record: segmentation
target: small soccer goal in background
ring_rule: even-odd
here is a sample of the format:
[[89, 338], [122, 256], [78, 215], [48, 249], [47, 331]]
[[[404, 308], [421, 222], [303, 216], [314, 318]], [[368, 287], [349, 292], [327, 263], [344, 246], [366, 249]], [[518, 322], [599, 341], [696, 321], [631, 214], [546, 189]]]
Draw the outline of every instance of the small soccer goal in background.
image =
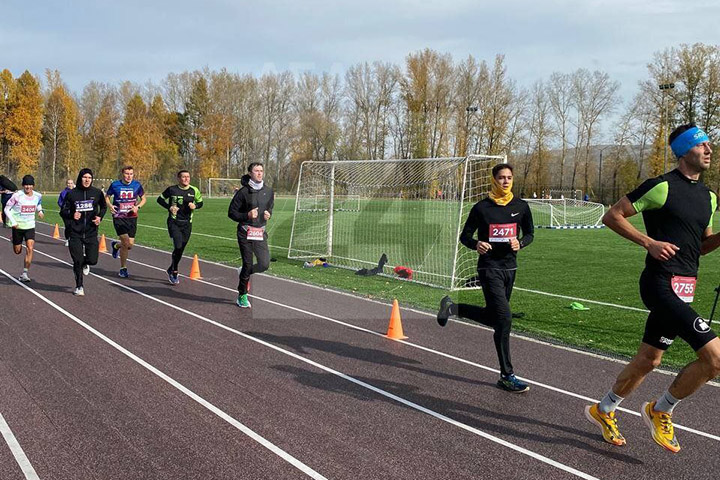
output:
[[239, 178], [209, 178], [207, 182], [207, 198], [215, 198], [232, 197], [237, 189], [242, 188], [241, 179]]
[[490, 186], [490, 170], [495, 164], [505, 162], [505, 156], [478, 156], [428, 159], [338, 161], [328, 162], [305, 162], [301, 165], [288, 257], [295, 259], [313, 260], [322, 256], [332, 265], [356, 270], [375, 268], [383, 253], [389, 259], [380, 274], [391, 276], [396, 266], [412, 270], [412, 281], [450, 289], [465, 288], [467, 280], [476, 274], [477, 254], [459, 243], [459, 234], [472, 206], [488, 194]]
[[535, 228], [564, 229], [578, 229], [603, 228], [602, 219], [605, 212], [605, 206], [599, 203], [566, 198], [540, 199], [529, 198], [524, 200], [528, 202], [532, 213]]

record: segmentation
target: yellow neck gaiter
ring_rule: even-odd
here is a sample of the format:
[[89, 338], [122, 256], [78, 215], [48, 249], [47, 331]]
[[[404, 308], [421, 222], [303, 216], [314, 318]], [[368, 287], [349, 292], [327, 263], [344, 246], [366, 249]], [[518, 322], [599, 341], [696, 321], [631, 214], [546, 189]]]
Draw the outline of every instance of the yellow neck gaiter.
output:
[[491, 176], [491, 191], [489, 194], [490, 199], [500, 206], [505, 206], [512, 200], [514, 196], [512, 192], [512, 188], [513, 182], [511, 181], [507, 188], [503, 189], [499, 182], [495, 178]]

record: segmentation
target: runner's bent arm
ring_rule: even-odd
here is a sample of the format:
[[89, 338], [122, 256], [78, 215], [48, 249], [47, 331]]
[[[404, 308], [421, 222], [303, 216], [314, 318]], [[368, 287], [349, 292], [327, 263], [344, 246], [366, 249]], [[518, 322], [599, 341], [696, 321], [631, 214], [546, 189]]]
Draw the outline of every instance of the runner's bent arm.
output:
[[9, 221], [9, 226], [13, 227], [17, 225], [17, 222], [12, 213], [12, 208], [17, 202], [15, 195], [13, 195], [8, 201], [4, 209], [4, 213]]
[[169, 202], [169, 200], [171, 195], [168, 187], [157, 199], [157, 203], [167, 210], [172, 206]]
[[473, 238], [474, 233], [478, 229], [479, 225], [479, 220], [478, 215], [474, 206], [470, 212], [464, 226], [460, 236], [460, 242], [468, 248], [475, 250], [477, 249], [477, 245], [479, 241]]
[[679, 248], [673, 244], [654, 240], [634, 227], [627, 219], [637, 213], [634, 207], [626, 195], [611, 207], [602, 218], [603, 224], [625, 238], [641, 246], [647, 250], [653, 258], [661, 260], [667, 260], [672, 257]]
[[195, 187], [190, 187], [194, 190], [195, 194], [194, 202], [193, 202], [195, 205], [195, 209], [199, 209], [203, 207], [204, 203], [202, 195], [199, 189]]
[[107, 204], [105, 198], [107, 198], [103, 195], [101, 195], [98, 199], [99, 208], [100, 208], [98, 215], [101, 219], [105, 216], [107, 209]]
[[236, 191], [230, 204], [228, 208], [228, 217], [234, 221], [239, 222], [244, 222], [248, 220], [248, 212], [245, 212], [246, 208], [245, 207], [244, 196], [241, 194], [242, 190], [242, 189]]

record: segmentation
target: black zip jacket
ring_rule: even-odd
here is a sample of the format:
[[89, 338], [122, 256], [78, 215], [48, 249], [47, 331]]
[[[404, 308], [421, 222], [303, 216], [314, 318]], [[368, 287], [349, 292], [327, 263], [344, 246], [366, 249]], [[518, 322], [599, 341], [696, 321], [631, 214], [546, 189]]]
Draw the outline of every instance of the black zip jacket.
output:
[[[236, 192], [228, 208], [228, 217], [238, 223], [238, 230], [245, 226], [264, 227], [267, 223], [263, 215], [264, 211], [268, 211], [272, 216], [272, 211], [274, 207], [274, 193], [272, 189], [265, 184], [260, 190], [254, 190], [249, 184], [249, 175], [242, 176], [242, 183], [243, 187]], [[248, 216], [248, 212], [257, 207], [258, 209], [258, 217], [252, 221]]]
[[[71, 236], [79, 236], [86, 238], [97, 236], [98, 227], [93, 222], [93, 218], [97, 217], [103, 218], [107, 209], [104, 193], [99, 189], [92, 186], [86, 189], [79, 187], [72, 189], [65, 197], [60, 214], [67, 221], [70, 228]], [[74, 214], [79, 211], [82, 214], [79, 220], [74, 220]]]

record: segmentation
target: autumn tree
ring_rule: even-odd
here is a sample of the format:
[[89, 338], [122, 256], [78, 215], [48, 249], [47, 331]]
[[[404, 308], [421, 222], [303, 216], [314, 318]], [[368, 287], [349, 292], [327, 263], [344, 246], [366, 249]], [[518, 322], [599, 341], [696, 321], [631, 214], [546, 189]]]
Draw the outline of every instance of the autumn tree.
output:
[[12, 74], [9, 70], [5, 69], [0, 74], [0, 165], [5, 171], [9, 171], [9, 157], [10, 143], [8, 137], [8, 120], [10, 113], [11, 102], [14, 97], [15, 87], [15, 81]]
[[89, 152], [89, 164], [97, 170], [95, 178], [114, 178], [117, 174], [119, 167], [118, 156], [117, 130], [119, 121], [114, 92], [109, 91], [102, 98], [96, 117], [90, 125], [86, 140]]
[[17, 79], [13, 95], [9, 101], [9, 109], [7, 119], [5, 136], [9, 144], [9, 170], [20, 176], [36, 172], [42, 147], [43, 101], [39, 83], [33, 75], [26, 71]]
[[62, 176], [69, 177], [79, 170], [82, 157], [82, 139], [80, 131], [80, 116], [77, 104], [61, 80], [59, 72], [47, 70], [46, 75], [48, 86], [48, 93], [45, 105], [45, 112], [43, 126], [43, 137], [45, 157], [50, 164], [49, 171], [53, 189], [58, 184], [58, 170], [62, 171]]

